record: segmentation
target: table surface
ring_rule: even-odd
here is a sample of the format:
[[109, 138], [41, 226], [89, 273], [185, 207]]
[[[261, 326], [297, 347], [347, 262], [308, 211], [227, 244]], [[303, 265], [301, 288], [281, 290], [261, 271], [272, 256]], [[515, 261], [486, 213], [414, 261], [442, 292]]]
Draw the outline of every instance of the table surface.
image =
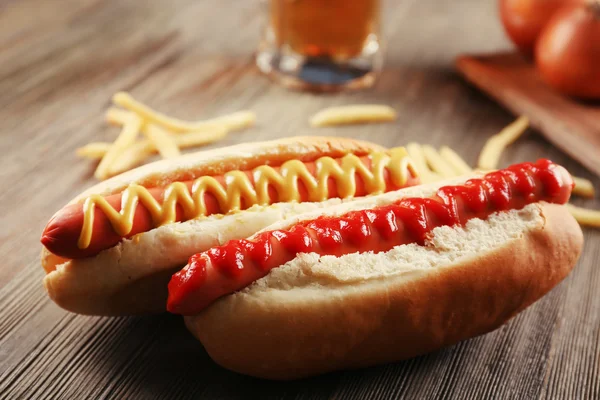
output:
[[[388, 45], [386, 69], [378, 83], [371, 91], [331, 95], [318, 95], [288, 91], [271, 83], [254, 68], [253, 55], [265, 14], [259, 1], [210, 0], [138, 1], [60, 0], [0, 0], [0, 260], [0, 399], [191, 398], [358, 399], [369, 398], [600, 398], [600, 270], [598, 266], [600, 231], [585, 230], [585, 252], [569, 277], [542, 299], [497, 331], [412, 360], [359, 370], [338, 372], [290, 383], [269, 382], [234, 374], [218, 367], [185, 329], [180, 316], [112, 318], [79, 316], [60, 309], [48, 299], [42, 285], [43, 272], [38, 260], [40, 234], [49, 217], [80, 191], [94, 183], [92, 163], [75, 158], [75, 148], [93, 140], [113, 140], [118, 130], [107, 126], [103, 118], [112, 94], [122, 89], [165, 113], [193, 121], [248, 108], [258, 113], [257, 127], [231, 135], [218, 145], [295, 135], [336, 135], [367, 139], [389, 146], [411, 141], [452, 146], [473, 165], [485, 140], [513, 120], [511, 115], [459, 78], [453, 68], [453, 59], [462, 52], [491, 52], [510, 48], [497, 19], [495, 1], [408, 0], [385, 3], [384, 27]], [[362, 102], [388, 103], [399, 111], [398, 120], [391, 124], [315, 129], [308, 127], [308, 117], [325, 106]], [[547, 156], [599, 184], [600, 180], [531, 131], [502, 157], [502, 165]], [[594, 200], [580, 203], [598, 208], [600, 203]]]

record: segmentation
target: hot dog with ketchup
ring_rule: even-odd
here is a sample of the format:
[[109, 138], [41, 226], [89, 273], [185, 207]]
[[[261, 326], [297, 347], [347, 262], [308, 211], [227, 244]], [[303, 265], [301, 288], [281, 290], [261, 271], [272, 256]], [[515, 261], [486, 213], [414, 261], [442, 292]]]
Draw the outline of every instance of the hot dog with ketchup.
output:
[[41, 239], [43, 245], [42, 264], [48, 274], [44, 282], [51, 298], [63, 308], [84, 314], [113, 315], [135, 314], [164, 311], [169, 276], [185, 264], [190, 255], [232, 239], [247, 237], [269, 224], [293, 215], [355, 198], [379, 194], [420, 183], [417, 174], [403, 148], [386, 149], [371, 143], [339, 138], [313, 137], [295, 137], [266, 142], [233, 146], [156, 162], [110, 179], [86, 191], [57, 212], [47, 224]]
[[581, 229], [565, 207], [574, 185], [571, 176], [563, 167], [543, 159], [533, 163], [523, 163], [490, 173], [409, 188], [312, 211], [272, 225], [246, 239], [235, 239], [192, 256], [184, 269], [173, 275], [169, 284], [168, 310], [185, 316], [186, 325], [216, 362], [233, 371], [270, 379], [294, 379], [340, 369], [353, 368], [400, 360], [428, 352], [495, 329], [541, 297], [567, 276], [580, 255], [583, 239]]

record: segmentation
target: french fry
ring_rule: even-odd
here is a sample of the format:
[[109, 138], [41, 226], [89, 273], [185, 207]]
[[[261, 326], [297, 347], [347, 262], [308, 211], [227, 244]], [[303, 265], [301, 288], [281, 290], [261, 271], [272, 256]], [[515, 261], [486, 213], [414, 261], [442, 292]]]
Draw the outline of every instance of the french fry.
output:
[[521, 116], [497, 134], [491, 137], [485, 144], [480, 154], [478, 162], [478, 169], [491, 170], [496, 169], [501, 155], [505, 148], [516, 140], [525, 132], [529, 125], [529, 121], [527, 117]]
[[591, 181], [584, 178], [577, 177], [573, 177], [574, 183], [575, 181], [575, 186], [572, 193], [579, 196], [589, 198], [593, 198], [595, 195], [595, 189]]
[[[170, 158], [178, 156], [181, 154], [179, 149], [174, 139], [163, 129], [152, 123], [145, 123], [142, 128], [142, 132], [151, 144], [151, 147], [154, 147], [163, 158]], [[133, 112], [122, 110], [115, 108], [110, 108], [107, 112], [106, 117], [108, 122], [117, 125], [123, 124], [130, 115], [135, 115]]]
[[91, 142], [84, 146], [77, 149], [76, 153], [79, 157], [93, 159], [99, 159], [103, 157], [107, 152], [110, 149], [111, 143], [103, 142]]
[[418, 143], [412, 142], [406, 145], [406, 149], [414, 164], [417, 169], [422, 182], [427, 183], [433, 182], [442, 179], [439, 175], [431, 170], [428, 165], [422, 148]]
[[363, 105], [352, 105], [333, 107], [327, 108], [316, 113], [309, 121], [312, 127], [320, 127], [349, 124], [355, 124], [392, 121], [396, 119], [397, 113], [393, 108], [385, 105], [372, 105], [367, 104]]
[[423, 145], [422, 148], [425, 159], [431, 170], [438, 174], [443, 178], [450, 178], [456, 176], [454, 170], [438, 153], [432, 146], [428, 145]]
[[167, 116], [154, 110], [147, 106], [137, 101], [130, 95], [124, 92], [118, 92], [113, 97], [114, 103], [134, 112], [142, 117], [149, 122], [153, 122], [175, 133], [206, 131], [211, 131], [217, 126], [221, 126], [231, 131], [237, 130], [251, 126], [255, 123], [256, 115], [250, 111], [242, 111], [219, 117], [207, 120], [194, 122], [189, 122]]
[[163, 158], [171, 158], [179, 156], [181, 153], [173, 137], [169, 135], [166, 131], [152, 123], [147, 123], [142, 131], [144, 134], [152, 144], [153, 146]]
[[95, 171], [94, 175], [97, 179], [102, 180], [106, 179], [109, 175], [109, 172], [112, 164], [126, 148], [130, 147], [135, 141], [139, 133], [142, 123], [141, 118], [136, 115], [131, 115], [123, 126], [122, 131], [103, 157]]
[[123, 125], [131, 115], [136, 115], [134, 112], [113, 107], [112, 107], [107, 110], [105, 116], [107, 122], [113, 125]]
[[[110, 170], [110, 174], [113, 175], [129, 170], [139, 165], [158, 152], [153, 143], [146, 139], [137, 142], [123, 152], [117, 160], [115, 160]], [[174, 143], [181, 149], [206, 145], [222, 139], [227, 135], [227, 131], [223, 127], [210, 131], [192, 132], [173, 136]]]
[[600, 227], [600, 211], [596, 210], [587, 209], [575, 206], [572, 204], [567, 204], [568, 209], [573, 216], [578, 222], [580, 224], [584, 226], [596, 227]]
[[[244, 111], [240, 111], [210, 119], [205, 121], [205, 123], [210, 125], [215, 124], [223, 127], [229, 132], [237, 131], [254, 125], [256, 121], [256, 114], [251, 111], [246, 110]], [[196, 129], [190, 129], [190, 132], [198, 130]]]
[[[202, 132], [192, 132], [173, 136], [172, 138], [175, 144], [181, 149], [205, 145], [223, 139], [227, 134], [225, 128], [219, 127], [212, 131]], [[78, 156], [91, 159], [98, 159], [103, 157], [111, 146], [110, 142], [93, 142], [75, 150]], [[124, 152], [132, 153], [148, 154], [149, 157], [157, 152], [152, 142], [147, 139], [141, 139], [136, 142]], [[142, 129], [146, 129], [144, 126]]]
[[179, 148], [186, 148], [205, 145], [215, 142], [224, 138], [227, 136], [228, 132], [227, 128], [220, 126], [222, 127], [216, 127], [209, 131], [205, 131], [191, 132], [179, 135], [174, 136], [175, 142]]
[[449, 146], [444, 146], [440, 148], [439, 155], [450, 165], [451, 165], [457, 175], [464, 175], [473, 172], [472, 168], [453, 150]]
[[139, 165], [156, 153], [156, 150], [151, 142], [148, 141], [144, 143], [140, 141], [127, 149], [114, 161], [109, 170], [109, 175], [113, 176], [129, 170]]

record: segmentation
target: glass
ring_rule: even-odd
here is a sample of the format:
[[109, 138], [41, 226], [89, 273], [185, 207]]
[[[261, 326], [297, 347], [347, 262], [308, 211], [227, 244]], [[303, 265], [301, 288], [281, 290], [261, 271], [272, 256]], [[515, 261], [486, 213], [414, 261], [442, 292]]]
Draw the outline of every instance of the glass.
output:
[[356, 89], [370, 87], [375, 81], [383, 63], [383, 52], [380, 34], [380, 0], [268, 0], [268, 22], [257, 55], [256, 61], [259, 69], [277, 81], [288, 87], [312, 90], [325, 90]]

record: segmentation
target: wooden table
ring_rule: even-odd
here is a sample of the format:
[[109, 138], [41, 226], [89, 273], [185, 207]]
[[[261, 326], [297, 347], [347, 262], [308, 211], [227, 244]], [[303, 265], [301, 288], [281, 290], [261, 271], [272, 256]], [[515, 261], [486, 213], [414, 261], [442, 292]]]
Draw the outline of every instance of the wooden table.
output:
[[[135, 97], [169, 114], [193, 120], [245, 109], [255, 110], [259, 118], [256, 128], [232, 135], [219, 145], [292, 135], [321, 134], [364, 138], [389, 146], [415, 140], [436, 145], [449, 144], [473, 164], [485, 140], [514, 118], [459, 78], [452, 68], [453, 57], [462, 52], [492, 51], [510, 48], [496, 16], [495, 1], [409, 0], [386, 2], [385, 27], [388, 44], [388, 63], [380, 81], [372, 91], [351, 94], [319, 95], [291, 92], [272, 84], [254, 68], [253, 55], [264, 16], [259, 1], [237, 0], [112, 1], [86, 0], [0, 0], [0, 257], [3, 261], [0, 271], [0, 399], [63, 399], [237, 398], [336, 399], [393, 398], [600, 398], [600, 267], [600, 231], [585, 230], [586, 250], [572, 274], [548, 295], [497, 331], [428, 355], [403, 362], [356, 371], [335, 373], [292, 383], [274, 383], [237, 375], [217, 367], [185, 329], [179, 316], [120, 318], [84, 317], [65, 312], [49, 301], [41, 284], [43, 272], [38, 262], [40, 234], [49, 217], [68, 200], [94, 182], [91, 163], [75, 158], [74, 149], [93, 140], [112, 140], [118, 130], [106, 126], [103, 116], [112, 94], [119, 90], [130, 91]], [[325, 106], [355, 102], [387, 103], [399, 110], [399, 119], [393, 124], [312, 130], [306, 119]], [[547, 156], [600, 185], [600, 181], [532, 132], [502, 157], [503, 164]], [[598, 208], [598, 200], [585, 203]]]

